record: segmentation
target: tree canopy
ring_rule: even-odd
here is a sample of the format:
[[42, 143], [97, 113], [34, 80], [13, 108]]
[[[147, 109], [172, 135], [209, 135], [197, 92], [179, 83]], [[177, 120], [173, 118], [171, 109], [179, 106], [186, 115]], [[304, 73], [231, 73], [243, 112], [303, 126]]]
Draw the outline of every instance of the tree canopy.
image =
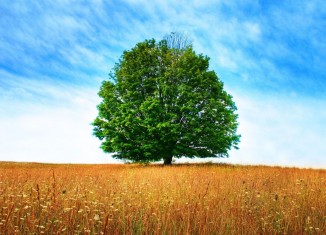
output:
[[93, 123], [95, 136], [101, 140], [101, 147], [105, 152], [113, 153], [115, 158], [139, 162], [147, 162], [163, 160], [165, 164], [171, 164], [173, 157], [178, 158], [185, 156], [190, 158], [197, 157], [201, 158], [208, 157], [227, 157], [230, 148], [237, 148], [240, 138], [237, 132], [238, 123], [235, 104], [232, 100], [232, 96], [225, 91], [221, 82], [214, 71], [209, 70], [209, 58], [200, 54], [196, 54], [191, 44], [177, 44], [182, 46], [175, 46], [167, 39], [157, 42], [153, 39], [138, 43], [130, 51], [124, 51], [123, 55], [110, 74], [110, 80], [103, 82], [99, 92], [102, 101], [98, 106], [98, 115]]

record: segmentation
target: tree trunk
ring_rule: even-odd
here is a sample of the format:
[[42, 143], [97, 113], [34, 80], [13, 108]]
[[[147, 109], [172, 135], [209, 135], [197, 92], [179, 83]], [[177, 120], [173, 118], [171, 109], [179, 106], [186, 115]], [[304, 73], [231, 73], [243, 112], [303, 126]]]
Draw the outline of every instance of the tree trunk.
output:
[[164, 165], [171, 165], [172, 163], [172, 157], [173, 156], [164, 158]]

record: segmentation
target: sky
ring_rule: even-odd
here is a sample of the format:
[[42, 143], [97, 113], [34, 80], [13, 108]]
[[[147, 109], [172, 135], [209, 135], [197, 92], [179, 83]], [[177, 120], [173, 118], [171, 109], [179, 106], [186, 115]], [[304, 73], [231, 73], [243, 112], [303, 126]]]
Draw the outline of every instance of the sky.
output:
[[228, 1], [216, 0], [174, 1], [144, 0], [105, 1], [98, 0], [80, 1], [70, 0], [46, 1], [1, 0], [0, 5], [0, 161], [48, 162], [53, 163], [112, 163], [117, 162], [99, 149], [100, 141], [93, 136], [91, 123], [97, 115], [96, 107], [101, 101], [97, 95], [102, 81], [109, 79], [109, 73], [124, 51], [133, 48], [138, 42], [153, 38], [158, 41], [171, 32], [183, 32], [192, 40], [194, 51], [210, 57], [210, 66], [224, 83], [225, 90], [232, 95], [238, 109], [239, 119], [238, 133], [242, 136], [239, 150], [230, 150], [230, 157], [211, 161], [241, 164], [257, 164], [314, 168], [326, 168], [326, 62], [326, 3], [322, 0], [299, 1], [295, 0], [258, 0]]

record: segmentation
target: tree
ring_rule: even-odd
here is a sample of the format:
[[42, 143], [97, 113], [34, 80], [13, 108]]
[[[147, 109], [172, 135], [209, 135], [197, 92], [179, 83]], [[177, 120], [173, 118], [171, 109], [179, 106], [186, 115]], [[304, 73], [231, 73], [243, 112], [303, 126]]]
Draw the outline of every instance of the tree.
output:
[[167, 34], [164, 38], [164, 39], [166, 42], [168, 47], [170, 48], [174, 48], [179, 50], [180, 51], [181, 51], [186, 48], [191, 46], [191, 42], [187, 36], [186, 34], [179, 32], [172, 32], [171, 34]]
[[103, 82], [98, 95], [104, 100], [98, 105], [98, 117], [93, 121], [94, 135], [102, 141], [101, 147], [105, 152], [114, 153], [114, 158], [129, 160], [135, 162], [146, 162], [164, 160], [164, 164], [172, 164], [172, 157], [179, 158], [183, 156], [190, 157], [228, 157], [228, 151], [233, 147], [237, 149], [240, 137], [236, 132], [238, 126], [236, 108], [231, 96], [223, 89], [223, 84], [216, 75], [214, 71], [209, 70], [209, 58], [200, 54], [196, 54], [190, 44], [178, 43], [178, 47], [164, 39], [157, 43], [152, 39], [139, 43], [129, 51], [125, 51], [120, 60], [116, 65], [110, 75], [111, 80]]

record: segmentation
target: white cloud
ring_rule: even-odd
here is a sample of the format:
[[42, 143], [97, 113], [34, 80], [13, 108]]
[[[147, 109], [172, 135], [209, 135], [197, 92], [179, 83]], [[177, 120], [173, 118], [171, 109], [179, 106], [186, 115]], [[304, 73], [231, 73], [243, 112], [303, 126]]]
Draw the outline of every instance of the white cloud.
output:
[[240, 150], [235, 150], [231, 152], [231, 158], [227, 159], [226, 162], [252, 164], [260, 164], [322, 168], [326, 168], [326, 161], [325, 157], [326, 151], [326, 147], [323, 141], [326, 130], [326, 126], [321, 124], [326, 120], [325, 101], [308, 98], [296, 97], [291, 96], [287, 97], [282, 96], [278, 97], [274, 97], [267, 95], [246, 96], [244, 93], [240, 96], [236, 96], [235, 101], [238, 107], [240, 127], [239, 125], [239, 132], [242, 136], [240, 146]]
[[246, 22], [244, 24], [244, 31], [246, 31], [248, 36], [251, 40], [256, 41], [260, 40], [261, 32], [260, 25], [258, 23]]
[[32, 94], [18, 98], [14, 98], [15, 93], [20, 91], [12, 88], [10, 97], [0, 103], [0, 160], [5, 161], [26, 161], [62, 163], [96, 163], [115, 162], [108, 154], [104, 154], [99, 148], [100, 143], [92, 134], [92, 128], [91, 123], [97, 115], [96, 105], [100, 102], [97, 96], [98, 89], [93, 89], [77, 87], [68, 87], [40, 82], [33, 82], [29, 81], [29, 87], [37, 86], [34, 89], [40, 89], [51, 95], [43, 102], [38, 102], [33, 98], [31, 99]]

